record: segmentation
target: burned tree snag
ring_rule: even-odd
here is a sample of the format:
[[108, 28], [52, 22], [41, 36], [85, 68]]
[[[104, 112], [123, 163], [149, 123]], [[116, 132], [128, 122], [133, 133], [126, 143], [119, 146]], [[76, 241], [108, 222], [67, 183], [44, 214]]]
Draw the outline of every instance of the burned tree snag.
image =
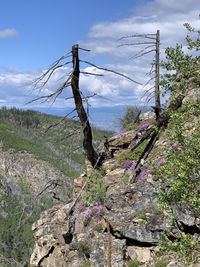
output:
[[142, 133], [136, 135], [131, 144], [130, 147], [132, 151], [138, 147], [144, 140], [148, 140], [148, 142], [141, 155], [138, 161], [137, 162], [135, 170], [136, 170], [136, 176], [140, 173], [142, 165], [142, 163], [141, 165], [142, 160], [146, 160], [154, 146], [159, 137], [160, 132], [166, 127], [168, 123], [170, 118], [170, 114], [180, 108], [182, 104], [182, 102], [185, 96], [183, 95], [179, 95], [170, 103], [169, 107], [160, 114], [158, 120], [152, 126]]
[[[92, 142], [92, 132], [87, 113], [82, 102], [86, 101], [86, 105], [88, 103], [88, 99], [98, 95], [94, 92], [92, 95], [83, 97], [82, 93], [79, 87], [80, 74], [87, 75], [102, 76], [108, 72], [112, 73], [127, 79], [132, 82], [141, 85], [141, 84], [128, 76], [124, 74], [114, 70], [98, 66], [88, 61], [79, 59], [79, 49], [90, 53], [90, 50], [83, 48], [76, 44], [72, 46], [72, 50], [70, 52], [66, 53], [58, 59], [39, 77], [34, 81], [35, 88], [41, 90], [49, 81], [58, 69], [64, 69], [66, 65], [72, 65], [72, 70], [66, 76], [63, 81], [61, 85], [57, 86], [55, 90], [49, 94], [40, 96], [27, 103], [30, 103], [41, 100], [43, 103], [50, 100], [54, 103], [59, 96], [69, 87], [73, 88], [72, 89], [72, 96], [65, 98], [65, 100], [74, 99], [75, 107], [72, 111], [67, 114], [63, 119], [65, 119], [76, 110], [78, 117], [79, 117], [83, 132], [83, 147], [86, 157], [91, 164], [93, 168], [99, 168], [102, 162], [103, 156], [95, 151]], [[89, 72], [80, 70], [80, 63], [85, 63], [83, 64], [89, 65], [96, 69], [101, 70], [102, 73]], [[59, 125], [57, 124], [48, 127], [47, 131], [52, 127]], [[66, 62], [69, 58], [71, 59]]]
[[136, 164], [135, 171], [135, 177], [137, 177], [140, 173], [144, 162], [148, 157], [154, 146], [156, 142], [159, 138], [159, 135], [162, 131], [167, 125], [169, 121], [170, 117], [170, 114], [175, 111], [182, 106], [182, 102], [185, 96], [183, 95], [178, 95], [170, 104], [167, 109], [162, 112], [159, 116], [158, 120], [149, 128], [144, 132], [136, 135], [130, 146], [131, 150], [133, 150], [139, 146], [144, 140], [148, 140], [148, 142], [143, 151]]
[[121, 41], [130, 38], [134, 38], [135, 42], [128, 42], [120, 44], [119, 47], [124, 46], [136, 46], [141, 47], [141, 50], [134, 55], [134, 56], [130, 58], [133, 59], [139, 58], [152, 53], [154, 54], [154, 58], [152, 61], [151, 68], [147, 75], [151, 77], [144, 85], [143, 88], [144, 88], [148, 85], [154, 80], [154, 85], [147, 89], [143, 97], [146, 96], [147, 102], [148, 103], [151, 99], [155, 98], [154, 99], [155, 106], [153, 107], [156, 117], [157, 121], [158, 119], [161, 111], [160, 94], [160, 85], [159, 87], [160, 79], [160, 32], [158, 29], [156, 33], [136, 34], [131, 35], [120, 38], [119, 41]]
[[82, 99], [79, 88], [79, 78], [80, 74], [79, 59], [79, 55], [78, 51], [79, 49], [78, 45], [73, 45], [72, 50], [72, 57], [73, 69], [72, 73], [71, 86], [75, 104], [77, 113], [81, 123], [83, 130], [84, 139], [83, 140], [83, 146], [87, 159], [88, 159], [94, 168], [95, 165], [98, 157], [96, 152], [93, 147], [92, 142], [92, 134], [91, 127], [89, 122], [88, 117], [84, 108]]
[[156, 50], [155, 67], [155, 109], [157, 110], [156, 117], [158, 119], [161, 107], [160, 100], [160, 85], [159, 87], [160, 79], [159, 80], [160, 72], [160, 65], [159, 67], [160, 61], [160, 32], [161, 31], [157, 30], [156, 37]]

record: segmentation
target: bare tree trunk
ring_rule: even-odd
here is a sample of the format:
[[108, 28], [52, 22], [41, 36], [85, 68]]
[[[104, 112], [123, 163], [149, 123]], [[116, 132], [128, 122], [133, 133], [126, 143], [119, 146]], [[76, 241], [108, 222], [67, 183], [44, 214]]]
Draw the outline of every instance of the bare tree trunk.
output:
[[96, 152], [93, 147], [92, 140], [92, 133], [90, 125], [87, 114], [86, 113], [84, 108], [82, 99], [79, 88], [79, 78], [80, 74], [79, 61], [78, 49], [79, 49], [78, 45], [74, 45], [72, 48], [73, 68], [71, 83], [72, 91], [78, 116], [80, 120], [83, 130], [84, 139], [83, 142], [83, 146], [87, 159], [89, 160], [93, 167], [96, 165], [97, 159], [98, 157]]
[[157, 119], [158, 119], [161, 107], [160, 100], [160, 89], [159, 85], [160, 81], [159, 77], [160, 75], [160, 68], [159, 64], [160, 58], [159, 52], [160, 54], [160, 32], [161, 31], [157, 30], [156, 37], [156, 50], [155, 67], [155, 101], [156, 115]]

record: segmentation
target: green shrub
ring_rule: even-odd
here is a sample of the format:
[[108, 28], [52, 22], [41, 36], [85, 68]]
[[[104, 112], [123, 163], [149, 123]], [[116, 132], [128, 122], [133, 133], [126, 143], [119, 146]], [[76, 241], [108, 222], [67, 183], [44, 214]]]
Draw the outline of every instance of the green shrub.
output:
[[200, 253], [199, 255], [200, 247], [200, 242], [198, 238], [199, 237], [195, 237], [189, 234], [180, 234], [177, 240], [173, 241], [167, 241], [162, 243], [164, 244], [161, 244], [160, 249], [158, 253], [162, 255], [167, 253], [174, 252], [180, 261], [181, 261], [187, 266], [192, 263], [196, 263], [199, 262], [200, 258]]
[[83, 196], [83, 203], [87, 205], [96, 204], [94, 203], [99, 202], [103, 203], [105, 201], [106, 193], [106, 189], [103, 181], [103, 177], [100, 171], [96, 170], [94, 170], [87, 179], [87, 189], [84, 195]]
[[28, 262], [30, 257], [31, 249], [33, 247], [34, 241], [32, 230], [32, 225], [38, 218], [41, 212], [42, 211], [50, 207], [51, 202], [44, 198], [39, 199], [37, 203], [35, 200], [28, 187], [25, 183], [19, 180], [19, 184], [21, 188], [21, 195], [17, 196], [8, 195], [7, 196], [5, 192], [3, 196], [0, 196], [0, 205], [1, 209], [0, 224], [0, 249], [1, 253], [0, 266], [10, 267], [17, 266], [24, 266], [25, 262]]
[[184, 25], [188, 31], [189, 35], [186, 36], [186, 40], [188, 51], [192, 51], [192, 53], [188, 52], [186, 54], [183, 49], [183, 44], [177, 44], [175, 48], [167, 48], [165, 52], [166, 54], [166, 60], [160, 64], [165, 70], [163, 75], [161, 75], [161, 82], [160, 84], [166, 93], [168, 91], [172, 92], [176, 91], [177, 92], [183, 92], [189, 88], [197, 88], [200, 84], [199, 65], [199, 61], [200, 57], [198, 52], [200, 48], [200, 30], [192, 28], [187, 22]]
[[154, 263], [154, 267], [166, 267], [168, 264], [169, 263], [165, 260], [158, 260]]
[[22, 205], [17, 198], [11, 196], [7, 197], [3, 196], [1, 200], [2, 209], [4, 214], [0, 219], [0, 247], [1, 253], [5, 260], [14, 259], [17, 263], [21, 262], [22, 263], [29, 259], [30, 248], [33, 246], [33, 239], [31, 227], [36, 218], [35, 214], [29, 214], [25, 209], [24, 211]]
[[122, 152], [117, 156], [118, 160], [121, 164], [123, 164], [125, 160], [133, 160], [137, 162], [137, 161], [140, 157], [146, 146], [148, 142], [148, 140], [145, 140], [144, 142], [140, 144], [137, 148], [132, 151], [131, 150], [127, 150]]
[[121, 128], [124, 130], [130, 130], [134, 129], [139, 119], [139, 114], [140, 116], [141, 110], [137, 107], [127, 107], [127, 108], [123, 117], [120, 121]]
[[23, 110], [15, 108], [10, 108], [2, 107], [0, 110], [0, 121], [3, 122], [7, 122], [13, 124], [17, 126], [28, 128], [37, 128], [40, 123], [39, 114], [38, 112], [31, 110]]
[[83, 267], [91, 267], [91, 265], [90, 261], [86, 261], [80, 266]]
[[88, 240], [80, 240], [78, 243], [78, 251], [82, 253], [88, 258], [91, 252], [91, 248], [90, 244]]
[[139, 267], [140, 266], [140, 262], [137, 260], [130, 260], [127, 265], [127, 267]]
[[199, 214], [200, 210], [200, 196], [198, 190], [200, 184], [199, 173], [200, 143], [199, 144], [200, 136], [199, 128], [200, 126], [200, 105], [190, 103], [185, 105], [171, 116], [168, 132], [168, 138], [171, 139], [171, 147], [166, 160], [163, 165], [155, 169], [154, 174], [159, 177], [165, 179], [169, 189], [165, 191], [160, 192], [159, 197], [159, 202], [164, 209], [168, 206], [186, 204]]

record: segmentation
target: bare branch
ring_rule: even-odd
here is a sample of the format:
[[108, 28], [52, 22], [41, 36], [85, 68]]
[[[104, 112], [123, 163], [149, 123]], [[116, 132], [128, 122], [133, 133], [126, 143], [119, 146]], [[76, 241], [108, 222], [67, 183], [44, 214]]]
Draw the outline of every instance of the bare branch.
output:
[[[147, 103], [146, 101], [147, 105], [155, 96], [154, 91], [149, 94], [149, 95], [146, 99]], [[153, 95], [152, 96], [152, 94], [153, 94]]]
[[91, 50], [83, 48], [79, 46], [79, 49], [87, 52], [90, 52]]
[[57, 97], [62, 93], [64, 89], [70, 86], [72, 84], [70, 82], [66, 82], [58, 89], [60, 90], [57, 90], [56, 94], [54, 94], [53, 98], [54, 96], [54, 101], [53, 99], [52, 104], [56, 101]]
[[[155, 63], [154, 61], [151, 65], [150, 71], [145, 74], [145, 76], [149, 76], [154, 72], [155, 72], [154, 66], [155, 68]], [[154, 70], [153, 71], [153, 69], [154, 69]]]
[[88, 99], [93, 97], [97, 95], [96, 93], [91, 94], [93, 95], [85, 96], [83, 94], [83, 98], [82, 99], [86, 101]]
[[[37, 84], [41, 81], [46, 77], [48, 73], [55, 69], [57, 69], [57, 66], [60, 61], [60, 59], [59, 59], [55, 62], [57, 63], [52, 64], [45, 73], [44, 73], [38, 78], [33, 82], [36, 84]], [[61, 67], [67, 64], [72, 63], [70, 62], [66, 62], [68, 63], [61, 64], [61, 66], [59, 67]]]
[[135, 59], [143, 56], [150, 53], [155, 52], [155, 49], [153, 49], [148, 51], [147, 51], [138, 55], [138, 56], [133, 57], [133, 59]]
[[155, 86], [151, 86], [153, 87], [148, 88], [145, 92], [143, 96], [144, 96], [153, 89], [155, 88]]
[[[140, 38], [138, 37], [145, 38], [155, 40], [156, 40], [156, 35], [157, 34], [136, 34], [132, 35], [128, 35], [120, 38], [116, 41], [120, 41], [124, 39], [131, 38], [136, 38], [134, 37], [138, 38], [136, 37]], [[155, 37], [153, 37], [154, 35]]]
[[[38, 81], [36, 81], [36, 85], [37, 84], [43, 80], [45, 80], [43, 79], [47, 76], [46, 80], [44, 81], [41, 87], [43, 87], [47, 84], [50, 79], [52, 75], [56, 70], [65, 66], [71, 63], [72, 63], [72, 61], [68, 61], [70, 62], [67, 62], [63, 64], [57, 66], [50, 70], [50, 69], [39, 78], [38, 77]], [[47, 75], [48, 73], [48, 77]]]
[[36, 102], [43, 99], [44, 100], [40, 103], [48, 102], [47, 101], [52, 99], [54, 97], [53, 103], [54, 103], [56, 98], [61, 94], [63, 90], [71, 85], [72, 84], [68, 81], [71, 79], [71, 73], [70, 75], [66, 81], [65, 81], [63, 85], [54, 92], [48, 95], [38, 97], [26, 103], [26, 104], [30, 104], [34, 102]]
[[99, 67], [96, 65], [90, 62], [82, 60], [79, 61], [82, 62], [83, 62], [96, 68], [102, 70], [116, 74], [129, 80], [139, 85], [143, 85], [142, 84], [136, 81], [129, 77], [128, 76], [116, 71], [109, 69], [101, 67]]
[[[65, 138], [69, 138], [78, 134], [80, 134], [81, 130], [80, 132], [80, 129], [76, 129], [78, 130], [75, 130], [71, 133], [60, 139], [61, 141], [67, 139]], [[74, 147], [73, 149], [73, 153], [75, 151]], [[80, 148], [80, 147], [79, 146], [79, 148]]]
[[153, 77], [152, 77], [144, 84], [143, 88], [145, 88], [150, 82], [156, 78], [154, 75]]
[[141, 50], [133, 56], [129, 58], [132, 59], [133, 59], [138, 56], [149, 48], [154, 47], [156, 46], [154, 45], [151, 45], [147, 46], [143, 49]]
[[100, 74], [88, 72], [83, 71], [79, 73], [82, 73], [80, 74], [90, 75], [97, 76], [101, 76], [101, 77], [105, 75], [101, 74]]
[[58, 59], [53, 62], [50, 66], [49, 68], [51, 68], [55, 66], [61, 61], [64, 59], [69, 58], [67, 57], [71, 57], [72, 51], [66, 53]]
[[138, 42], [136, 43], [127, 43], [118, 45], [118, 47], [127, 46], [134, 46], [148, 44], [153, 44], [151, 45], [155, 44], [154, 45], [157, 43], [153, 42]]
[[76, 109], [73, 109], [72, 111], [65, 115], [62, 119], [62, 120], [57, 123], [51, 125], [45, 130], [45, 134], [46, 133], [52, 128], [56, 127], [64, 121], [67, 117], [73, 113]]

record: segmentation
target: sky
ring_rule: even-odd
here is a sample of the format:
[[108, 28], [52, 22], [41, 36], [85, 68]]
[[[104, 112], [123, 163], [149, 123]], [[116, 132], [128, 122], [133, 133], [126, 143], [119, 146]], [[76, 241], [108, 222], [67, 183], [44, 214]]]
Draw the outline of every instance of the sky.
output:
[[[119, 41], [119, 38], [137, 33], [155, 33], [158, 28], [161, 34], [161, 58], [164, 59], [164, 49], [169, 46], [175, 46], [177, 42], [184, 44], [184, 38], [186, 34], [183, 23], [188, 22], [198, 28], [200, 24], [199, 16], [200, 10], [200, 0], [183, 0], [179, 1], [169, 0], [100, 0], [75, 0], [0, 0], [1, 7], [0, 12], [0, 106], [15, 106], [21, 108], [44, 108], [52, 107], [52, 103], [35, 102], [28, 107], [26, 103], [42, 94], [50, 94], [59, 86], [71, 69], [68, 65], [56, 71], [49, 82], [41, 91], [33, 86], [33, 81], [38, 77], [58, 58], [66, 52], [71, 51], [71, 46], [76, 43], [83, 47], [91, 50], [91, 52], [81, 51], [80, 58], [91, 62], [99, 66], [109, 68], [129, 76], [141, 85], [129, 81], [119, 76], [98, 70], [94, 67], [82, 64], [82, 70], [103, 74], [103, 77], [81, 75], [80, 86], [82, 92], [86, 95], [97, 94], [98, 96], [89, 100], [91, 106], [100, 108], [121, 105], [144, 105], [147, 101], [144, 97], [144, 93], [151, 85], [144, 87], [145, 82], [149, 79], [146, 74], [149, 70], [153, 57], [153, 53], [135, 60], [131, 59], [139, 48], [134, 46], [120, 46], [125, 40]], [[65, 101], [70, 95], [70, 87], [57, 100], [54, 104], [55, 109], [74, 106], [72, 100]], [[125, 41], [133, 42], [130, 38]]]

